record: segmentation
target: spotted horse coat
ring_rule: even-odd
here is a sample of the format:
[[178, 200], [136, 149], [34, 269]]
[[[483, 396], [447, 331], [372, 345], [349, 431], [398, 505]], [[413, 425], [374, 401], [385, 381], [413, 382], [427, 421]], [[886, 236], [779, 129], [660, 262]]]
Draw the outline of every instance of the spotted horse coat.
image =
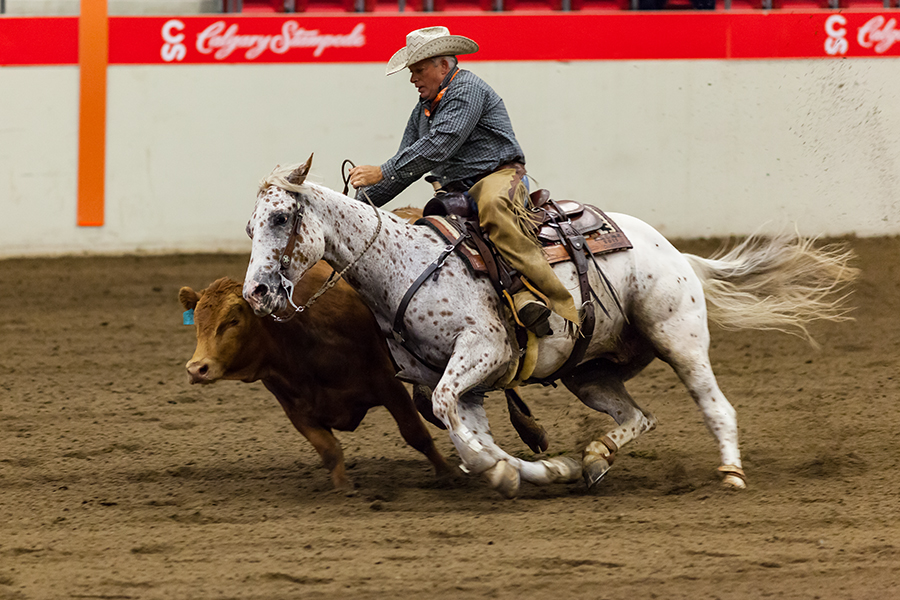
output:
[[[828, 299], [853, 279], [849, 252], [829, 247], [816, 248], [811, 240], [797, 237], [751, 238], [727, 253], [709, 259], [679, 252], [662, 235], [641, 220], [622, 214], [610, 214], [634, 246], [631, 251], [596, 257], [618, 297], [624, 311], [597, 319], [589, 346], [580, 365], [561, 380], [585, 405], [613, 416], [616, 426], [587, 445], [580, 461], [569, 455], [531, 461], [509, 455], [494, 442], [483, 405], [484, 393], [496, 387], [513, 363], [514, 333], [489, 282], [471, 275], [457, 255], [449, 255], [437, 279], [430, 278], [415, 295], [406, 311], [407, 346], [428, 363], [444, 366], [442, 373], [431, 370], [391, 338], [389, 346], [404, 379], [433, 387], [433, 413], [445, 424], [466, 471], [480, 474], [504, 496], [515, 497], [523, 480], [536, 484], [583, 479], [593, 487], [608, 471], [618, 449], [656, 426], [656, 418], [634, 401], [623, 384], [657, 357], [670, 365], [688, 389], [718, 444], [725, 486], [744, 488], [735, 411], [719, 388], [710, 364], [708, 319], [729, 327], [774, 328], [806, 334], [805, 324], [814, 319], [842, 319], [844, 312], [840, 297]], [[285, 282], [297, 282], [319, 259], [324, 259], [354, 287], [375, 315], [382, 332], [389, 333], [399, 304], [408, 287], [446, 247], [433, 232], [306, 180], [312, 157], [305, 164], [277, 169], [262, 181], [247, 231], [253, 247], [242, 293], [258, 315], [284, 312], [286, 305]], [[555, 372], [571, 353], [574, 342], [560, 316], [550, 316], [554, 334], [540, 339], [533, 377], [539, 379]], [[578, 282], [571, 262], [553, 266], [563, 285], [574, 290]], [[614, 304], [593, 270], [590, 281], [605, 306]], [[290, 239], [293, 243], [281, 268], [279, 262]]]

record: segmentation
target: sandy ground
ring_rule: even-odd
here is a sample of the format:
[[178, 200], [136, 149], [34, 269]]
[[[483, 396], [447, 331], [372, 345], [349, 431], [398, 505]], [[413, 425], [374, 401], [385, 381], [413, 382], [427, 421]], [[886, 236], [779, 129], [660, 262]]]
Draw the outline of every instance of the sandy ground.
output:
[[[201, 599], [212, 598], [526, 598], [645, 599], [717, 598], [900, 599], [900, 502], [897, 491], [900, 371], [900, 239], [850, 239], [864, 272], [853, 298], [857, 322], [814, 326], [821, 351], [782, 333], [713, 331], [712, 359], [722, 388], [737, 409], [750, 488], [741, 494], [722, 490], [716, 477], [717, 450], [690, 398], [667, 366], [657, 362], [629, 385], [633, 395], [659, 417], [660, 428], [626, 447], [600, 488], [588, 493], [583, 484], [524, 487], [520, 499], [504, 501], [476, 478], [461, 477], [451, 485], [435, 483], [427, 460], [404, 444], [385, 409], [374, 410], [355, 433], [339, 433], [358, 490], [350, 496], [334, 492], [317, 456], [261, 385], [225, 381], [209, 387], [188, 386], [184, 365], [194, 348], [193, 328], [183, 326], [176, 291], [184, 284], [200, 289], [221, 275], [243, 278], [246, 255], [0, 260], [0, 599], [82, 598]], [[612, 421], [587, 409], [562, 389], [533, 387], [523, 395], [551, 435], [551, 452], [573, 451]], [[515, 454], [532, 456], [507, 423], [502, 395], [491, 395], [488, 408], [498, 442]], [[442, 451], [454, 462], [458, 459], [444, 432], [432, 429]], [[680, 248], [706, 255], [715, 242], [680, 243]]]

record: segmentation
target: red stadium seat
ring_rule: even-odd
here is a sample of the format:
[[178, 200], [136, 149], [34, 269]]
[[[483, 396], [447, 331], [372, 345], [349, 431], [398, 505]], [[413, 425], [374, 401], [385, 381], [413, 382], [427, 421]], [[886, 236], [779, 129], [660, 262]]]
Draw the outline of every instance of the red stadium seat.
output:
[[428, 10], [429, 6], [435, 12], [450, 12], [473, 11], [489, 11], [493, 10], [493, 0], [420, 0], [420, 6], [419, 10]]
[[[356, 4], [355, 0], [295, 0], [295, 12], [321, 12], [325, 13], [342, 12], [352, 12], [356, 10]], [[374, 3], [374, 0], [362, 0], [365, 4]]]

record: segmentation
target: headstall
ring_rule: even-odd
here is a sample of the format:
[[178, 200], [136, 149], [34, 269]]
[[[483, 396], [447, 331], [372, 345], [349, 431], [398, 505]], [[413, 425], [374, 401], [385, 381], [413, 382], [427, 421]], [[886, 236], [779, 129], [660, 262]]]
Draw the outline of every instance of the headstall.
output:
[[[295, 315], [308, 309], [317, 301], [319, 297], [334, 286], [343, 276], [346, 271], [355, 264], [370, 248], [380, 233], [382, 226], [382, 219], [380, 211], [374, 205], [368, 195], [363, 188], [362, 193], [369, 204], [375, 211], [378, 221], [375, 231], [360, 254], [343, 268], [340, 273], [334, 270], [316, 293], [311, 296], [303, 306], [299, 307], [293, 302], [293, 293], [295, 285], [286, 275], [292, 261], [292, 256], [302, 223], [303, 211], [298, 193], [288, 192], [295, 201], [295, 206], [292, 214], [293, 224], [291, 232], [279, 259], [279, 276], [289, 304], [295, 310], [286, 317], [282, 317], [272, 314], [273, 319], [278, 322], [286, 322], [292, 319]], [[346, 195], [349, 188], [349, 173], [344, 176], [344, 170], [348, 163], [352, 167], [356, 166], [349, 160], [344, 160], [341, 169], [344, 188], [342, 193]]]

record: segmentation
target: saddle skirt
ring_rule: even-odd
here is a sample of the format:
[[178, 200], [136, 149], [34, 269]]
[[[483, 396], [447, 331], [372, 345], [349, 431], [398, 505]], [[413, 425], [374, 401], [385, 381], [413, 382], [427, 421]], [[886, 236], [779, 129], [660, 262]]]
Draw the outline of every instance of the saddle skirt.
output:
[[[584, 237], [586, 247], [594, 256], [631, 249], [632, 245], [618, 225], [599, 208], [569, 200], [551, 201], [547, 190], [538, 190], [531, 195], [533, 220], [537, 238], [541, 244], [543, 253], [550, 264], [573, 260], [566, 243], [566, 235], [571, 233], [565, 225], [570, 222], [574, 232]], [[483, 255], [484, 247], [471, 238], [472, 228], [465, 224], [473, 220], [479, 235], [482, 231], [477, 225], [477, 217], [464, 194], [455, 194], [438, 195], [426, 205], [422, 217], [416, 224], [429, 226], [451, 245], [461, 236], [471, 236], [457, 247], [457, 251], [474, 274], [490, 276], [493, 269], [489, 269], [490, 256], [486, 261]], [[488, 247], [493, 251], [490, 241], [484, 237]], [[516, 274], [510, 270], [513, 280]], [[556, 207], [563, 211], [562, 217]]]

